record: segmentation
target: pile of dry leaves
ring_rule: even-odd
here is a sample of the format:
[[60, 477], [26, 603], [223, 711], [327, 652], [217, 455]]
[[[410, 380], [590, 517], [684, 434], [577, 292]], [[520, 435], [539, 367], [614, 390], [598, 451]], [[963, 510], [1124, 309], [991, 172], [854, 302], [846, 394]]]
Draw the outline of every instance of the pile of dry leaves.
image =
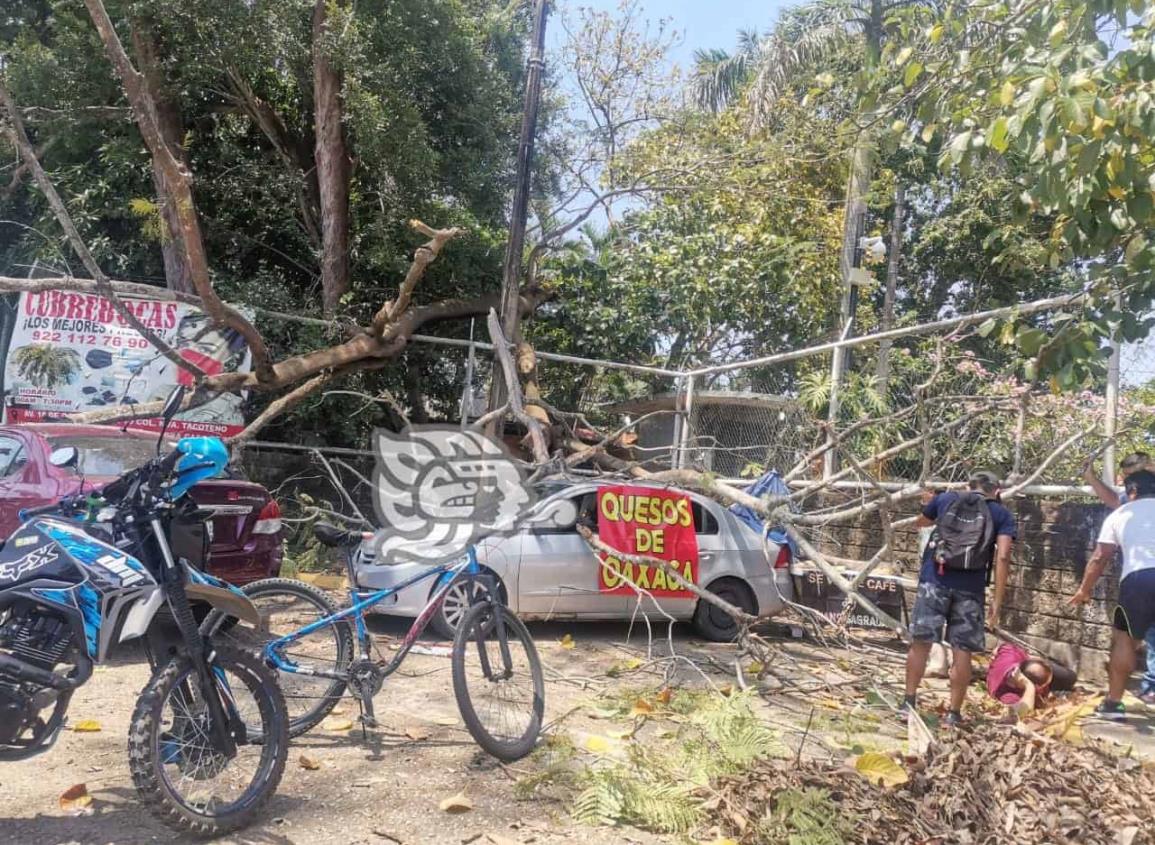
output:
[[[745, 844], [786, 842], [951, 845], [1066, 843], [1073, 845], [1155, 845], [1155, 775], [1132, 759], [1121, 759], [1089, 746], [1076, 746], [1012, 728], [991, 726], [980, 732], [966, 732], [938, 747], [925, 759], [894, 761], [898, 777], [885, 779], [889, 786], [871, 781], [863, 766], [834, 767], [778, 760], [766, 761], [747, 773], [723, 782], [709, 809], [717, 831]], [[799, 795], [822, 800], [837, 819], [797, 811]], [[790, 796], [790, 807], [784, 806], [783, 796]]]

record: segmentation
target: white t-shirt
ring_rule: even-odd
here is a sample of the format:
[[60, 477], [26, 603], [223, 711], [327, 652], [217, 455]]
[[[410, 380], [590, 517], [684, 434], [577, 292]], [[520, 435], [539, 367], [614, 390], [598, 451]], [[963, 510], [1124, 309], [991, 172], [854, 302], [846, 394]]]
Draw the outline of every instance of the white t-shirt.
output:
[[1124, 504], [1109, 514], [1103, 524], [1098, 541], [1121, 547], [1123, 562], [1121, 580], [1139, 570], [1155, 568], [1155, 498], [1143, 498]]

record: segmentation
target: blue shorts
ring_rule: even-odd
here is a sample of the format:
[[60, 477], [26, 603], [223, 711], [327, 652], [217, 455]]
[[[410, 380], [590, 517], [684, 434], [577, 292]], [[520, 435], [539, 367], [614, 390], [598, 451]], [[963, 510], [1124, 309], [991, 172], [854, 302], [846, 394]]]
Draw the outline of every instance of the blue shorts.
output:
[[1118, 603], [1113, 613], [1113, 627], [1138, 640], [1144, 639], [1149, 629], [1155, 627], [1155, 569], [1136, 570], [1120, 582]]
[[983, 652], [986, 646], [984, 623], [984, 596], [967, 591], [959, 590], [924, 581], [919, 584], [916, 599], [911, 614], [910, 634], [913, 640], [927, 642], [941, 642], [945, 628], [945, 640], [952, 648], [972, 653]]

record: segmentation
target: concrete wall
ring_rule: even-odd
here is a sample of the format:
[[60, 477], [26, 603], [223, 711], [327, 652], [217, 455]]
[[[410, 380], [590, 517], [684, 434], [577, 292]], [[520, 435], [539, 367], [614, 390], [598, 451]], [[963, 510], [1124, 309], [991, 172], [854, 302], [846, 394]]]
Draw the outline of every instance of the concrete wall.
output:
[[[1003, 628], [1017, 634], [1041, 651], [1079, 669], [1080, 677], [1097, 680], [1105, 676], [1105, 664], [1111, 636], [1110, 616], [1118, 590], [1118, 564], [1109, 566], [1095, 591], [1096, 600], [1085, 608], [1070, 608], [1066, 603], [1079, 584], [1107, 509], [1084, 500], [1057, 500], [1019, 499], [1006, 502], [1017, 518], [1018, 539], [1002, 617]], [[829, 528], [821, 545], [823, 551], [846, 558], [869, 559], [882, 545], [882, 533], [876, 513], [851, 526]], [[919, 532], [913, 527], [896, 532], [897, 555], [904, 575], [917, 578]], [[912, 503], [901, 515], [915, 514], [917, 506]]]

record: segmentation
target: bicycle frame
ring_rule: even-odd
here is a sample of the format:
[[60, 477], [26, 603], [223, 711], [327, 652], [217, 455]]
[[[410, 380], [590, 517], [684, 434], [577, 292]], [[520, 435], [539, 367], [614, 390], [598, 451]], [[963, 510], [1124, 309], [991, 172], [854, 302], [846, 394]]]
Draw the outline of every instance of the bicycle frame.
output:
[[332, 678], [345, 681], [349, 680], [349, 673], [300, 666], [281, 653], [287, 646], [323, 628], [338, 624], [352, 617], [355, 625], [361, 659], [371, 659], [371, 645], [363, 614], [366, 610], [415, 584], [434, 578], [444, 578], [444, 583], [438, 587], [411, 627], [394, 655], [382, 668], [383, 675], [388, 676], [398, 668], [443, 602], [457, 576], [463, 573], [473, 578], [483, 578], [483, 571], [477, 559], [474, 547], [470, 545], [464, 559], [438, 566], [418, 574], [394, 587], [366, 593], [356, 588], [351, 550], [345, 552], [352, 604], [337, 613], [318, 620], [292, 633], [267, 643], [264, 650], [265, 660], [279, 670], [290, 673]]

